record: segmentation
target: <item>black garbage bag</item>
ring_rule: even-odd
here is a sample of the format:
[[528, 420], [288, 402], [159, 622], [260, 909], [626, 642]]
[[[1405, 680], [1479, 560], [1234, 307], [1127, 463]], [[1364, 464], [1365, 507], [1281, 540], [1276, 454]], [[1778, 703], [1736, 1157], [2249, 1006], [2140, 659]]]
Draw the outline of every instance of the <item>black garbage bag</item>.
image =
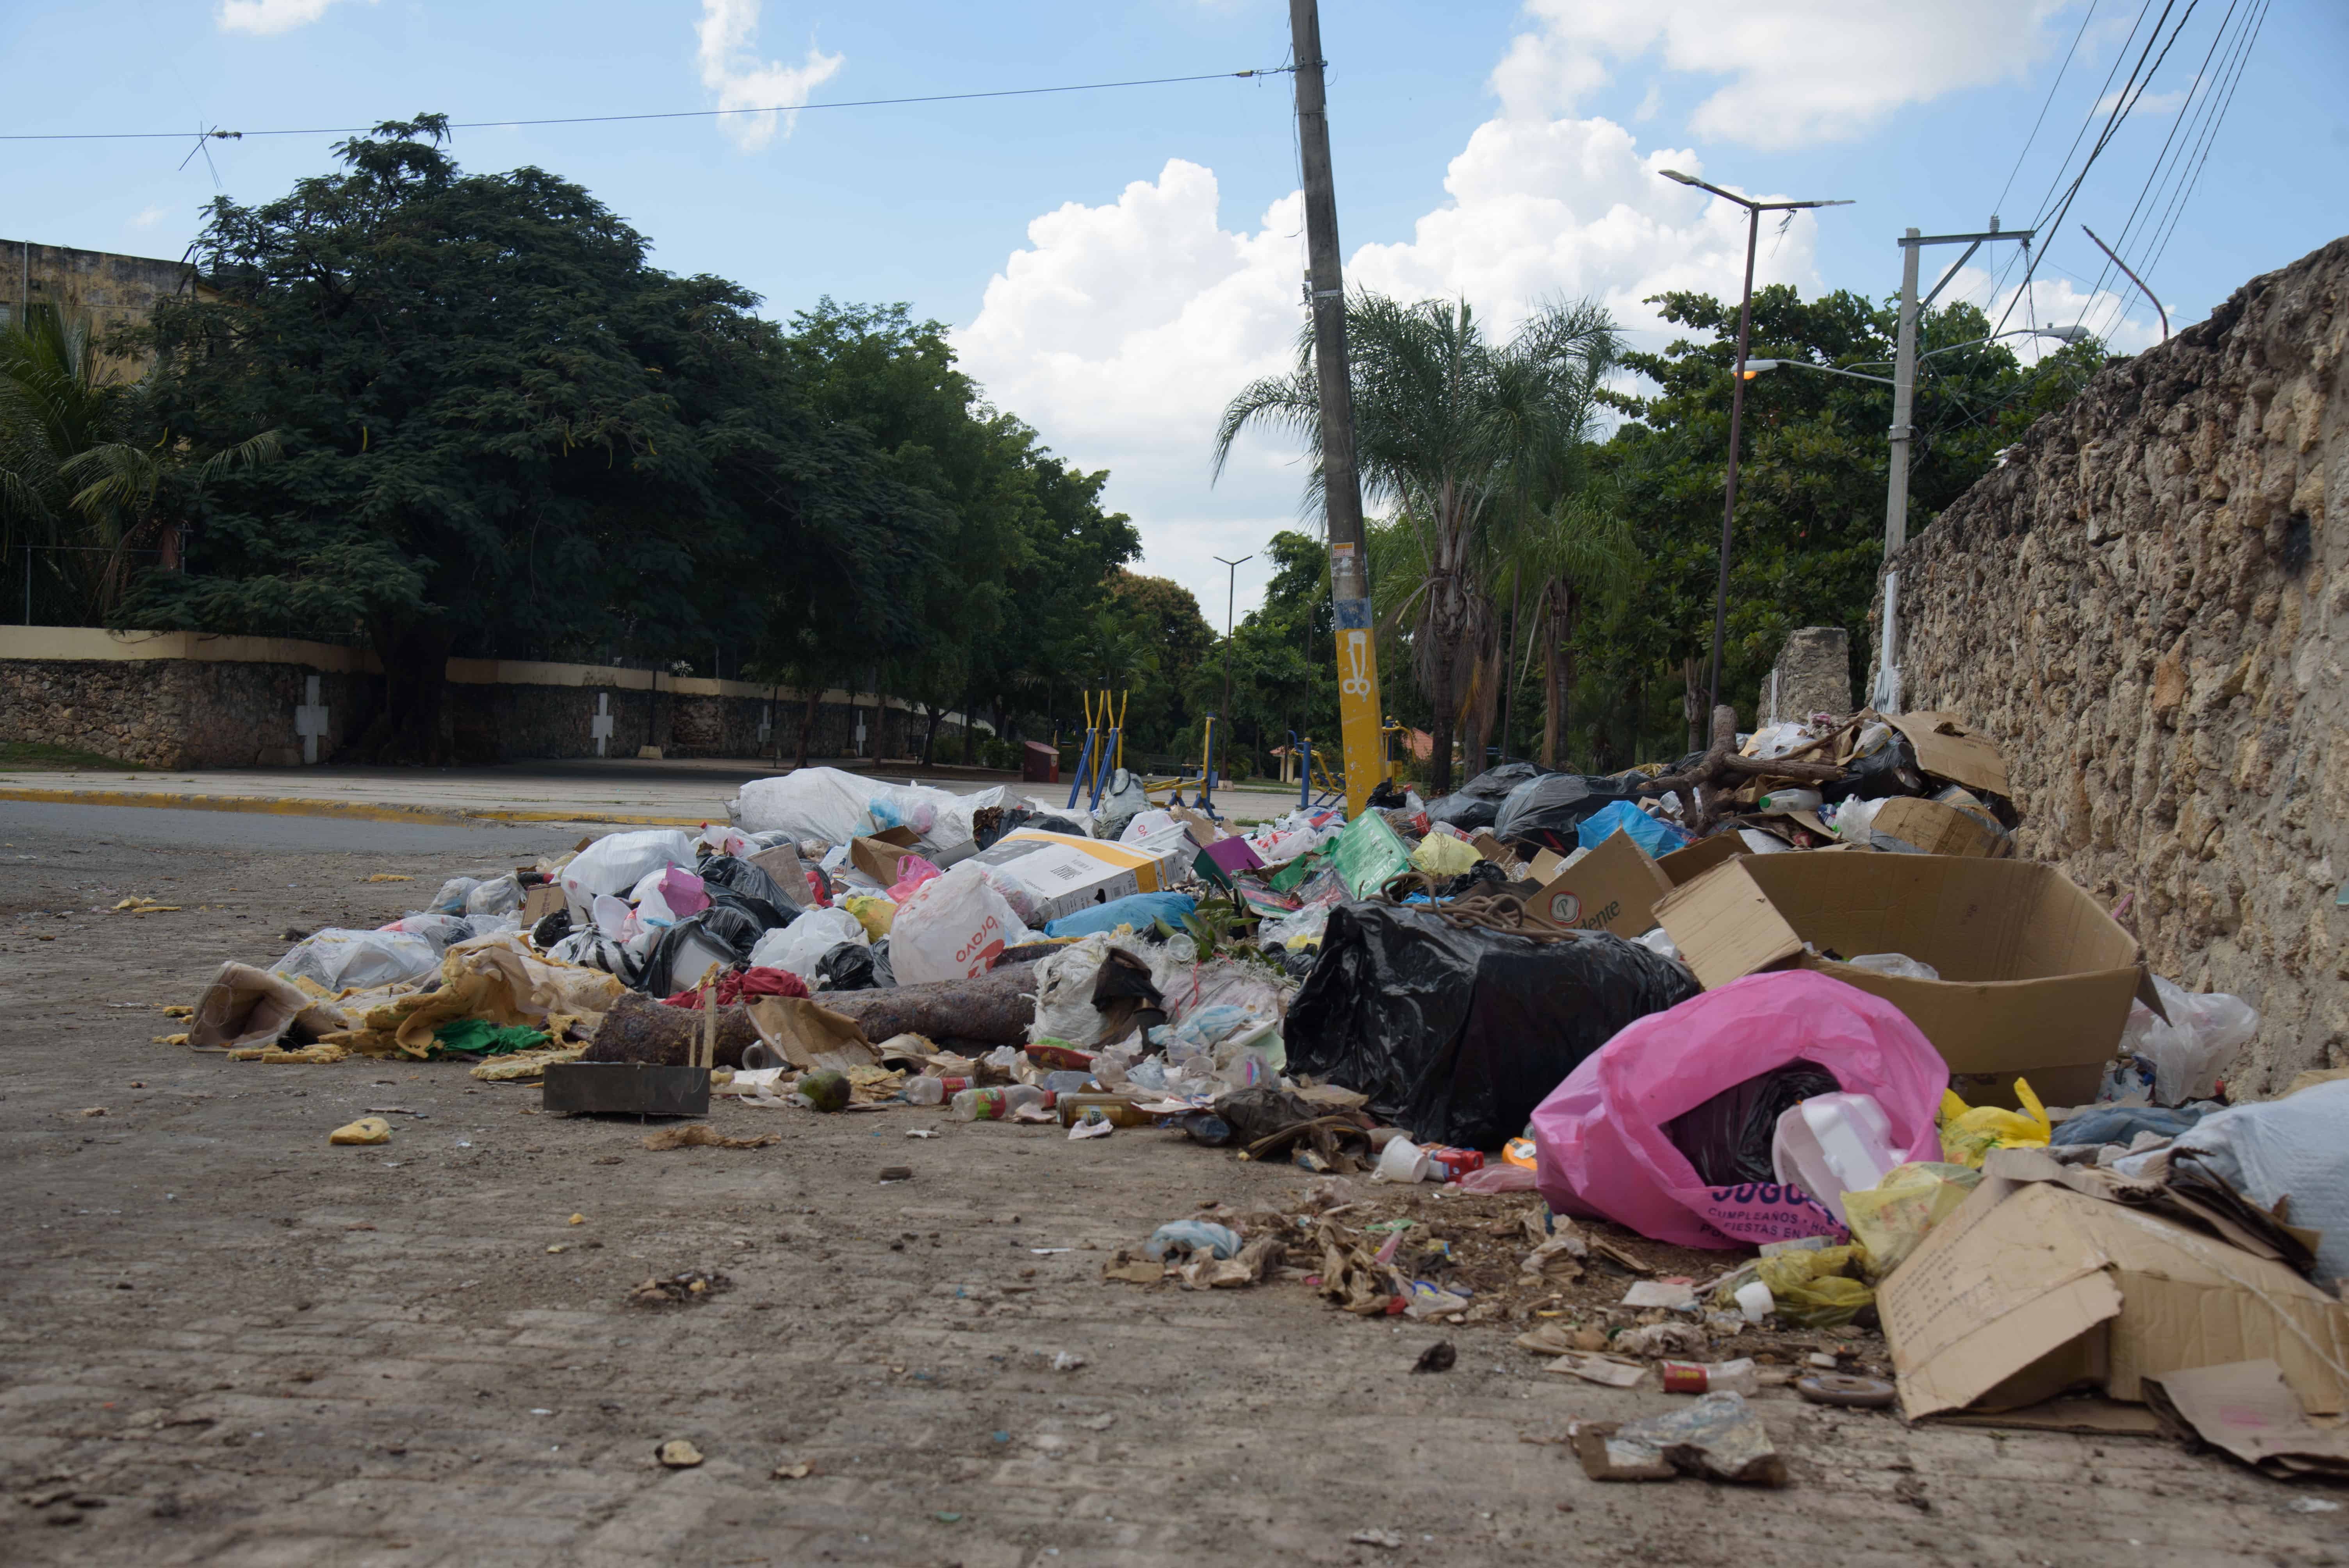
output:
[[1831, 803], [1852, 799], [1872, 799], [1890, 797], [1920, 795], [1926, 792], [1926, 779], [1918, 764], [1913, 747], [1905, 736], [1895, 730], [1888, 742], [1870, 754], [1849, 764], [1844, 779], [1819, 786], [1823, 800]]
[[1367, 806], [1376, 809], [1402, 809], [1407, 807], [1407, 795], [1403, 787], [1392, 777], [1380, 779], [1367, 797]]
[[797, 907], [787, 903], [778, 905], [764, 898], [714, 885], [708, 888], [712, 908], [729, 909], [757, 922], [761, 932], [786, 926], [798, 915]]
[[1507, 873], [1495, 862], [1480, 859], [1474, 866], [1440, 884], [1435, 891], [1435, 896], [1441, 900], [1448, 901], [1482, 889], [1506, 887], [1508, 882]]
[[1420, 1140], [1492, 1150], [1522, 1130], [1536, 1106], [1581, 1063], [1630, 1022], [1695, 996], [1700, 989], [1686, 969], [1653, 952], [1604, 933], [1547, 943], [1506, 933], [1458, 929], [1427, 910], [1351, 902], [1332, 911], [1317, 963], [1290, 1008], [1284, 1033], [1290, 1072], [1313, 1074], [1368, 1096], [1371, 1111]]
[[737, 968], [744, 965], [761, 931], [750, 915], [714, 905], [675, 924], [664, 932], [646, 958], [640, 975], [627, 984], [656, 997], [664, 997], [698, 984], [711, 963]]
[[1808, 1097], [1838, 1092], [1841, 1083], [1818, 1064], [1798, 1059], [1738, 1083], [1663, 1124], [1664, 1134], [1692, 1164], [1704, 1185], [1721, 1187], [1776, 1181], [1773, 1150], [1778, 1119], [1784, 1112]]
[[873, 965], [873, 978], [875, 988], [893, 988], [898, 984], [895, 976], [890, 952], [890, 939], [885, 936], [869, 948]]
[[1454, 792], [1428, 804], [1427, 812], [1431, 822], [1445, 822], [1467, 833], [1492, 827], [1502, 802], [1514, 788], [1541, 774], [1539, 767], [1527, 761], [1506, 762], [1475, 776]]
[[531, 940], [542, 953], [572, 934], [573, 923], [568, 907], [554, 910], [541, 919], [532, 930]]
[[1577, 830], [1583, 820], [1609, 804], [1634, 797], [1615, 779], [1563, 773], [1539, 775], [1515, 787], [1502, 801], [1492, 827], [1495, 836], [1507, 842], [1566, 854], [1578, 846]]
[[877, 985], [876, 966], [871, 947], [864, 944], [843, 942], [825, 952], [818, 960], [817, 972], [820, 990], [827, 992], [849, 991], [874, 988]]
[[763, 869], [751, 862], [733, 856], [703, 852], [696, 871], [711, 891], [722, 888], [761, 901], [776, 909], [797, 910], [796, 901]]

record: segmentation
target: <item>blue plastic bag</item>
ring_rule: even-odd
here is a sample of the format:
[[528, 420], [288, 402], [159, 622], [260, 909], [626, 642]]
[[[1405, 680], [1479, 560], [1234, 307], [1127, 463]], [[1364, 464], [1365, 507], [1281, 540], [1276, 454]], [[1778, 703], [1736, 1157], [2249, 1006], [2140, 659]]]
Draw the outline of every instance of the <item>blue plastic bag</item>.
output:
[[1159, 919], [1179, 931], [1184, 919], [1195, 912], [1197, 900], [1190, 894], [1173, 892], [1139, 893], [1089, 907], [1050, 922], [1043, 927], [1046, 936], [1055, 938], [1080, 936], [1112, 931], [1121, 924], [1131, 924], [1137, 933], [1149, 931]]
[[1578, 845], [1586, 850], [1595, 849], [1617, 831], [1628, 833], [1649, 855], [1659, 858], [1689, 843], [1688, 834], [1671, 823], [1649, 815], [1630, 801], [1616, 801], [1599, 810], [1580, 823], [1577, 830]]

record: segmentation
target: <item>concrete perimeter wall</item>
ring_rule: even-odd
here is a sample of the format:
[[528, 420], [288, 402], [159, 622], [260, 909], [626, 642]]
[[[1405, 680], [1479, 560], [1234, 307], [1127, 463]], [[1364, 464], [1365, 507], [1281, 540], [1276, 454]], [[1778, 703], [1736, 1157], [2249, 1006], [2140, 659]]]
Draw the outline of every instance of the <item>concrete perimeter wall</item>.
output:
[[[44, 742], [160, 768], [290, 766], [330, 758], [372, 722], [385, 701], [381, 666], [370, 651], [284, 639], [0, 626], [0, 740]], [[671, 757], [749, 757], [796, 754], [805, 696], [792, 689], [611, 667], [545, 663], [450, 659], [448, 717], [460, 756], [477, 761], [633, 755], [649, 744]], [[903, 757], [920, 741], [926, 721], [901, 699], [888, 699], [876, 715], [873, 695], [824, 692], [811, 742], [812, 755]], [[963, 733], [959, 714], [941, 720], [940, 739]], [[305, 727], [321, 731], [316, 748], [305, 748]]]
[[2015, 449], [1899, 555], [1907, 707], [1956, 709], [2005, 747], [2024, 821], [2019, 849], [2061, 866], [2138, 932], [2156, 967], [2193, 989], [2236, 992], [2262, 1009], [2262, 1030], [2238, 1078], [2252, 1093], [2272, 1093], [2302, 1069], [2349, 1064], [2349, 413], [2340, 379], [2349, 340], [2349, 238], [2246, 285], [2207, 320], [2098, 377], [2071, 406], [2034, 425]]

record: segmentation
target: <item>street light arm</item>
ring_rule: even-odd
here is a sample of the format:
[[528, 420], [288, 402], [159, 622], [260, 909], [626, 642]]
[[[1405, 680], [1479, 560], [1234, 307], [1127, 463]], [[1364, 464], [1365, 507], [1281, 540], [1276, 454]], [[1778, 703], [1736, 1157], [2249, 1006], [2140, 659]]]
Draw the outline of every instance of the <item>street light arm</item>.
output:
[[1891, 378], [1864, 375], [1852, 371], [1801, 360], [1747, 360], [1746, 368], [1748, 379], [1754, 374], [1783, 366], [1801, 368], [1890, 386], [1895, 384]]

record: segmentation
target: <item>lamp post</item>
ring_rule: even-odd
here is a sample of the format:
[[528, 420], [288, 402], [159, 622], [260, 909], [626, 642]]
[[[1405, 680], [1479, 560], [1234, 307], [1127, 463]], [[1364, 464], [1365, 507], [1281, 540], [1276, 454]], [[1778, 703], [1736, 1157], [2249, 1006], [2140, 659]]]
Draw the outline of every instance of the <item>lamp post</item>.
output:
[[[1227, 617], [1225, 657], [1223, 714], [1226, 747], [1231, 720], [1231, 650], [1236, 599], [1236, 581], [1237, 566], [1253, 559], [1252, 554], [1234, 560], [1215, 556], [1217, 562], [1227, 565]], [[1218, 764], [1222, 758], [1219, 751]]]
[[1749, 335], [1752, 288], [1757, 245], [1759, 213], [1764, 211], [1787, 211], [1847, 204], [1849, 201], [1803, 201], [1759, 202], [1671, 169], [1659, 171], [1674, 181], [1704, 191], [1744, 208], [1748, 214], [1748, 237], [1733, 386], [1733, 405], [1711, 665], [1709, 711], [1720, 707], [1725, 617], [1742, 423], [1746, 348]]

